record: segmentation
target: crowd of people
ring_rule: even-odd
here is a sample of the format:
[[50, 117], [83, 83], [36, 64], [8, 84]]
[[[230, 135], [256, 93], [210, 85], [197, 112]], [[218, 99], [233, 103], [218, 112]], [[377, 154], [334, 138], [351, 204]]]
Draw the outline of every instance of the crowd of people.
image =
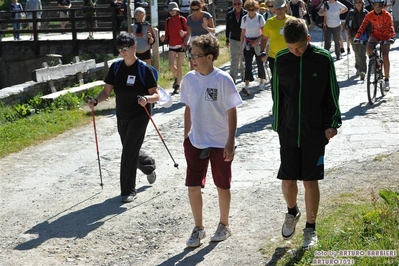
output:
[[[273, 129], [279, 135], [281, 164], [277, 176], [280, 180], [287, 210], [281, 230], [282, 237], [287, 240], [292, 238], [301, 215], [297, 205], [298, 181], [302, 181], [305, 191], [305, 200], [306, 219], [303, 231], [303, 248], [308, 249], [318, 244], [316, 221], [320, 199], [319, 180], [324, 179], [324, 163], [325, 147], [336, 134], [342, 123], [339, 105], [339, 88], [335, 72], [334, 61], [330, 52], [332, 35], [335, 43], [335, 59], [340, 60], [344, 50], [342, 38], [342, 30], [346, 31], [347, 53], [351, 51], [350, 44], [355, 54], [357, 74], [363, 81], [366, 71], [366, 54], [371, 57], [373, 45], [381, 41], [385, 75], [385, 88], [389, 91], [389, 48], [395, 37], [392, 15], [384, 9], [383, 0], [371, 0], [372, 11], [367, 12], [364, 0], [355, 0], [353, 9], [337, 0], [316, 1], [292, 0], [269, 0], [260, 3], [255, 0], [232, 0], [232, 8], [226, 13], [226, 45], [229, 49], [231, 61], [230, 74], [215, 67], [214, 62], [219, 56], [220, 44], [215, 34], [215, 22], [202, 0], [190, 0], [190, 13], [183, 17], [178, 2], [168, 2], [167, 9], [170, 15], [165, 24], [165, 34], [160, 37], [161, 41], [169, 45], [169, 68], [174, 77], [173, 94], [180, 93], [180, 102], [185, 105], [184, 118], [184, 136], [182, 140], [187, 166], [185, 183], [194, 221], [194, 228], [186, 243], [188, 247], [198, 247], [206, 235], [204, 223], [201, 189], [205, 186], [208, 167], [210, 162], [214, 182], [217, 188], [219, 200], [220, 220], [210, 241], [223, 241], [232, 235], [229, 218], [231, 196], [230, 189], [232, 174], [231, 168], [236, 146], [235, 140], [237, 125], [237, 107], [242, 104], [242, 96], [250, 96], [249, 83], [255, 80], [252, 67], [255, 58], [259, 82], [258, 90], [266, 89], [266, 67], [270, 68], [272, 75], [270, 82], [273, 102]], [[160, 97], [156, 82], [149, 66], [145, 66], [147, 70], [144, 83], [140, 77], [141, 64], [151, 64], [151, 46], [157, 40], [150, 24], [145, 20], [146, 10], [139, 6], [135, 11], [135, 21], [129, 28], [129, 32], [120, 34], [115, 44], [124, 61], [112, 64], [106, 77], [104, 90], [95, 98], [90, 99], [88, 104], [93, 110], [98, 103], [105, 100], [114, 90], [116, 95], [117, 124], [122, 143], [121, 170], [121, 201], [126, 203], [134, 200], [136, 196], [136, 173], [141, 163], [141, 147], [150, 115], [142, 110], [149, 109]], [[324, 36], [324, 48], [311, 45], [309, 29], [317, 24], [313, 22], [320, 18]], [[182, 73], [182, 65], [187, 52], [191, 69], [187, 74]], [[239, 73], [245, 85], [240, 94], [236, 88]], [[362, 39], [368, 46], [358, 44]]]
[[[363, 81], [367, 70], [366, 55], [370, 57], [375, 45], [381, 41], [385, 80], [385, 90], [389, 90], [390, 65], [389, 58], [390, 45], [395, 41], [395, 32], [391, 13], [392, 7], [383, 0], [354, 0], [352, 9], [348, 0], [290, 0], [268, 0], [261, 2], [254, 0], [232, 0], [232, 7], [226, 14], [226, 45], [230, 52], [231, 63], [230, 74], [213, 66], [220, 52], [220, 44], [215, 35], [215, 21], [203, 0], [192, 0], [188, 3], [190, 11], [184, 15], [179, 14], [182, 10], [177, 2], [168, 2], [167, 8], [169, 15], [165, 22], [165, 34], [159, 37], [168, 47], [169, 68], [174, 78], [172, 94], [181, 94], [180, 102], [185, 105], [184, 118], [184, 136], [182, 140], [187, 166], [185, 183], [194, 221], [194, 228], [187, 241], [187, 247], [197, 247], [206, 236], [203, 218], [203, 207], [201, 190], [205, 185], [209, 162], [219, 198], [220, 219], [211, 241], [223, 241], [232, 235], [229, 218], [231, 196], [232, 164], [236, 149], [237, 109], [242, 103], [242, 97], [251, 95], [249, 83], [255, 80], [253, 66], [255, 59], [259, 81], [258, 90], [266, 89], [266, 67], [270, 68], [272, 74], [270, 85], [273, 102], [273, 129], [279, 135], [281, 164], [277, 176], [280, 180], [287, 210], [281, 230], [283, 239], [292, 239], [302, 212], [297, 207], [298, 181], [302, 181], [305, 191], [306, 222], [303, 231], [303, 248], [307, 249], [317, 245], [316, 220], [320, 201], [319, 180], [324, 179], [324, 163], [325, 147], [336, 134], [342, 123], [339, 105], [339, 88], [335, 73], [334, 62], [330, 50], [333, 35], [335, 59], [340, 60], [345, 51], [343, 43], [342, 30], [346, 31], [347, 53], [354, 51], [357, 74]], [[158, 39], [151, 25], [146, 19], [146, 10], [140, 6], [134, 10], [134, 22], [128, 28], [128, 32], [119, 34], [115, 44], [122, 60], [112, 64], [105, 79], [106, 86], [96, 97], [89, 100], [88, 105], [92, 109], [115, 92], [117, 125], [122, 147], [120, 171], [121, 201], [125, 203], [131, 202], [137, 197], [136, 186], [137, 168], [146, 173], [150, 183], [155, 182], [155, 160], [141, 149], [153, 105], [160, 97], [157, 81], [151, 69], [152, 46]], [[95, 28], [95, 10], [96, 0], [84, 0], [86, 22], [90, 29]], [[309, 29], [317, 25], [323, 30], [324, 48], [311, 45]], [[60, 17], [67, 17], [71, 2], [67, 0], [59, 0]], [[26, 11], [42, 9], [40, 0], [27, 0]], [[187, 52], [191, 70], [183, 74], [182, 66]], [[12, 0], [11, 10], [24, 10], [17, 0]], [[245, 84], [240, 94], [236, 87], [238, 75]], [[19, 34], [14, 34], [15, 41], [20, 39]], [[92, 31], [87, 39], [93, 39]], [[142, 169], [147, 164], [148, 171]], [[12, 17], [17, 19], [19, 12]]]

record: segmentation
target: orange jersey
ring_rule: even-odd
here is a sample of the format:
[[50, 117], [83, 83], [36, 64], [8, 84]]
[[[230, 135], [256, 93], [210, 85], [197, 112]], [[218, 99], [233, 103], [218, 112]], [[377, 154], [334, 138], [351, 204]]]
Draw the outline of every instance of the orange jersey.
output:
[[385, 35], [383, 36], [388, 36], [391, 38], [395, 38], [396, 34], [395, 33], [393, 19], [390, 13], [383, 9], [382, 9], [381, 13], [377, 15], [375, 11], [370, 11], [365, 17], [356, 35], [355, 34], [355, 38], [359, 39], [360, 37], [366, 29], [369, 24], [373, 25], [372, 26], [372, 34], [379, 35], [377, 36]]

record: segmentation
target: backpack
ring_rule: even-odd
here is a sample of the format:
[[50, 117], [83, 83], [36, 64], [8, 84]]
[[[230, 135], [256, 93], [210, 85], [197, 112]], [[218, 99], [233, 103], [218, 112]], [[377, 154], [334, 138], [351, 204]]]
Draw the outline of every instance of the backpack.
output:
[[[171, 106], [173, 103], [171, 96], [167, 93], [166, 92], [162, 87], [158, 86], [159, 95], [160, 97], [157, 103], [163, 107], [167, 108]], [[145, 87], [145, 80], [144, 80], [146, 68], [147, 64], [143, 61], [139, 59], [137, 59], [139, 63], [138, 71], [138, 75], [141, 81], [144, 85]], [[115, 62], [114, 69], [114, 77], [115, 77], [121, 65], [124, 60], [118, 60], [120, 61]], [[151, 70], [157, 83], [158, 81], [158, 72], [154, 66], [150, 65], [149, 66]]]
[[267, 12], [263, 14], [265, 21], [266, 22], [269, 16], [269, 12]]
[[[138, 75], [141, 81], [144, 85], [145, 87], [145, 83], [144, 78], [147, 64], [143, 61], [139, 59], [137, 59], [139, 63], [138, 71]], [[116, 62], [114, 66], [114, 77], [115, 77], [121, 65], [124, 60], [120, 60]], [[155, 78], [156, 82], [158, 82], [158, 71], [151, 65], [149, 65], [149, 66], [152, 71]]]

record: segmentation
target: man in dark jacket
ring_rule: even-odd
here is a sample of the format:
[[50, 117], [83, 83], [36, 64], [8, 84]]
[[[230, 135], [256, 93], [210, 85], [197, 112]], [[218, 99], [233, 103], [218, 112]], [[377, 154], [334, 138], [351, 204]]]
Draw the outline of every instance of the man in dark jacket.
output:
[[238, 66], [240, 65], [241, 80], [243, 80], [244, 66], [242, 58], [242, 52], [240, 49], [241, 24], [242, 17], [248, 13], [243, 9], [242, 4], [242, 0], [233, 0], [233, 9], [228, 12], [226, 18], [226, 47], [230, 48], [230, 53], [231, 63], [230, 74], [236, 84], [238, 72]]
[[357, 71], [356, 74], [360, 76], [361, 80], [364, 80], [367, 71], [366, 54], [366, 45], [368, 38], [370, 30], [365, 31], [362, 37], [363, 44], [354, 44], [353, 41], [356, 34], [361, 25], [364, 18], [368, 12], [364, 7], [364, 3], [363, 0], [355, 0], [355, 9], [350, 10], [346, 18], [345, 25], [345, 29], [348, 34], [348, 42], [352, 43], [352, 47], [355, 54], [355, 67]]
[[273, 83], [273, 112], [274, 116], [273, 129], [279, 134], [281, 163], [277, 178], [282, 180], [282, 189], [288, 209], [282, 229], [282, 235], [284, 239], [291, 239], [295, 232], [295, 227], [301, 215], [297, 206], [298, 180], [302, 180], [305, 190], [306, 222], [304, 233], [303, 249], [309, 249], [317, 244], [316, 221], [320, 196], [318, 181], [324, 179], [324, 161], [325, 145], [337, 134], [337, 130], [341, 125], [341, 115], [338, 102], [339, 96], [339, 88], [336, 78], [334, 64], [331, 56], [328, 51], [310, 44], [310, 38], [305, 20], [294, 18], [286, 21], [284, 29], [284, 37], [288, 48], [279, 51], [276, 56]]

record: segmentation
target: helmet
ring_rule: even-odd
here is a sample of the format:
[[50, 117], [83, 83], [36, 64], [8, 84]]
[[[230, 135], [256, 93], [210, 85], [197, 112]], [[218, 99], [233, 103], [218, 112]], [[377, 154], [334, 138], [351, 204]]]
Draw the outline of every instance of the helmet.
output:
[[385, 0], [371, 0], [371, 3], [380, 3], [384, 4], [385, 2]]

